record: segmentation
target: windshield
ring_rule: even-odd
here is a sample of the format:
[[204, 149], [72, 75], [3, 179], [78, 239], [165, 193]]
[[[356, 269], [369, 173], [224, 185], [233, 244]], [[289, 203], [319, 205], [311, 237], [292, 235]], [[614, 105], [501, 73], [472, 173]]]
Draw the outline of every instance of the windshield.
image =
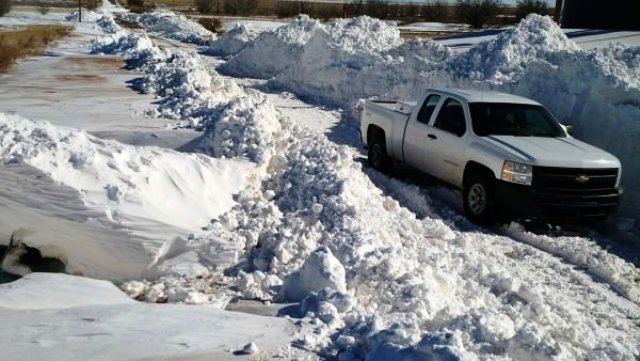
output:
[[470, 103], [470, 109], [471, 113], [473, 130], [478, 136], [501, 135], [539, 137], [566, 137], [565, 132], [544, 107], [538, 105], [499, 103]]

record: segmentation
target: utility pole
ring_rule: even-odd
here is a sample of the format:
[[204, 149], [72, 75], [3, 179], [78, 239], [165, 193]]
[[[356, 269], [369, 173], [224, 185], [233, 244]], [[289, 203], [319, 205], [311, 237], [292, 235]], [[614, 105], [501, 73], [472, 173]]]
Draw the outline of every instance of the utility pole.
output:
[[82, 0], [78, 0], [79, 12], [79, 22], [82, 22]]
[[563, 0], [556, 0], [556, 3], [554, 16], [554, 20], [559, 24], [561, 23], [562, 10], [563, 4]]

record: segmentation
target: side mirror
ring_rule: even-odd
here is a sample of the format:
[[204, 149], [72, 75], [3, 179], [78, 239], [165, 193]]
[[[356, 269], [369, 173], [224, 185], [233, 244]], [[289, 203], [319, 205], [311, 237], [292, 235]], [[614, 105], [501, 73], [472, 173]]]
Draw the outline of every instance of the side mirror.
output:
[[573, 134], [573, 130], [574, 130], [573, 126], [569, 125], [562, 125], [562, 126], [567, 133], [571, 135]]

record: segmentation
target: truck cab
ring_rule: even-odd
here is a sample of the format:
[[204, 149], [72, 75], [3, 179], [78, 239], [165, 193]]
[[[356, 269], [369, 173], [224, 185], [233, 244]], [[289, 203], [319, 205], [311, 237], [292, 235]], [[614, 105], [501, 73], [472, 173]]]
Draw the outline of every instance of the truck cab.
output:
[[478, 223], [490, 222], [499, 212], [507, 210], [512, 214], [549, 219], [601, 219], [616, 210], [621, 192], [619, 184], [621, 169], [620, 161], [611, 154], [573, 138], [542, 105], [530, 99], [509, 94], [451, 89], [428, 89], [416, 103], [408, 102], [366, 101], [361, 122], [362, 141], [368, 149], [369, 164], [382, 171], [389, 171], [394, 162], [403, 162], [462, 190], [465, 212], [468, 218]]

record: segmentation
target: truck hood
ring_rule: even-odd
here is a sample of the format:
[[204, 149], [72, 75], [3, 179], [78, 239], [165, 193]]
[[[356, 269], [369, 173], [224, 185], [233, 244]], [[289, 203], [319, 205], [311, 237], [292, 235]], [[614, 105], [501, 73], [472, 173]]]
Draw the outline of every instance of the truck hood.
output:
[[485, 137], [485, 139], [490, 142], [506, 151], [519, 160], [532, 165], [555, 167], [580, 168], [620, 168], [620, 161], [614, 156], [607, 152], [571, 137], [558, 138], [542, 137], [491, 136]]

